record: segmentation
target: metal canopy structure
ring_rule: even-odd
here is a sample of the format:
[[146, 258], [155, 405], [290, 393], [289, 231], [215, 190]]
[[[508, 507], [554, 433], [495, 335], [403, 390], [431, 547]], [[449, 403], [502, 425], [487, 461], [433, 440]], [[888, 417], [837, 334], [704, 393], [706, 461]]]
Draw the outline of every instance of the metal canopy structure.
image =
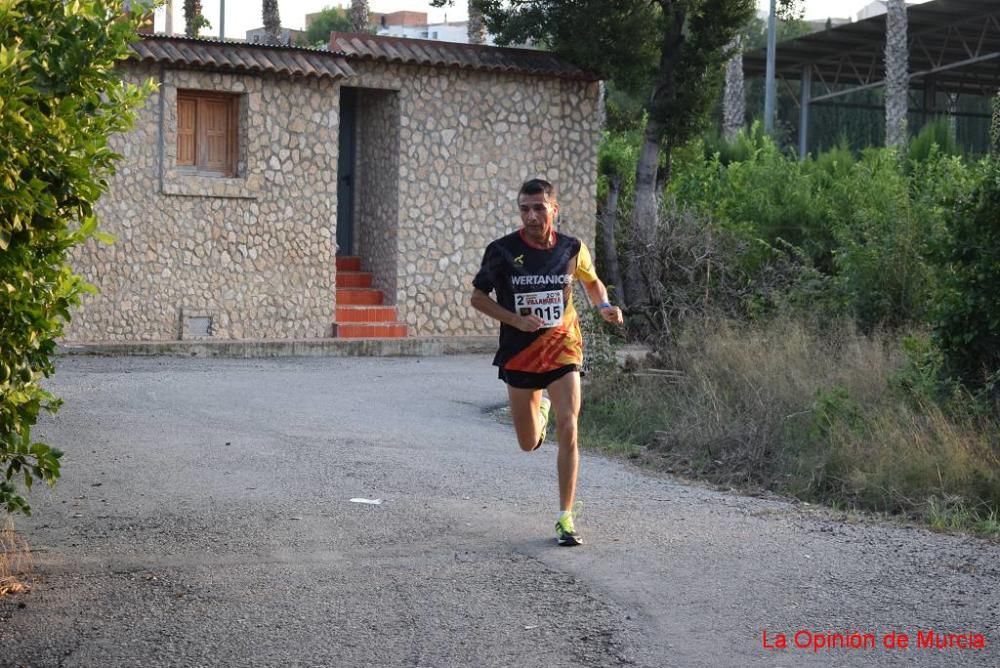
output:
[[[910, 87], [923, 92], [925, 111], [930, 111], [937, 92], [994, 96], [1000, 88], [1000, 0], [933, 0], [907, 7]], [[797, 79], [800, 83], [800, 153], [804, 156], [809, 104], [827, 101], [857, 92], [885, 86], [885, 66], [886, 15], [884, 14], [779, 43], [776, 52], [776, 75], [785, 81]], [[744, 53], [743, 64], [745, 77], [765, 76], [766, 68], [766, 49]]]

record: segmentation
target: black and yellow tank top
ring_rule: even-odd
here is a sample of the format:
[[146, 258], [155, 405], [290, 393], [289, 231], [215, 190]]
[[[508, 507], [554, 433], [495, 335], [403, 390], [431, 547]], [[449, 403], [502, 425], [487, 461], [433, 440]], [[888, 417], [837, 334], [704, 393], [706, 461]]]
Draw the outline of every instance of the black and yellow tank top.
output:
[[545, 320], [545, 326], [533, 332], [524, 332], [505, 324], [501, 324], [498, 350], [493, 363], [507, 370], [535, 373], [544, 373], [571, 364], [582, 365], [583, 345], [578, 316], [573, 303], [572, 281], [576, 278], [589, 283], [598, 280], [590, 252], [581, 240], [557, 232], [555, 245], [545, 249], [529, 244], [520, 230], [492, 242], [486, 249], [480, 269], [473, 281], [473, 286], [486, 293], [495, 292], [497, 301], [501, 306], [523, 315], [532, 313]]

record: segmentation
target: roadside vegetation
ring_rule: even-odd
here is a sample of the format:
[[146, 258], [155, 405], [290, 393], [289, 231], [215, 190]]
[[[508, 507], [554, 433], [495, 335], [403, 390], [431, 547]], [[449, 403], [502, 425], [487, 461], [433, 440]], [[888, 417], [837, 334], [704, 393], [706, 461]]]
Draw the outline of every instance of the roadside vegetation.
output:
[[12, 519], [8, 516], [0, 527], [0, 598], [12, 594], [23, 593], [29, 591], [31, 587], [29, 583], [32, 569], [32, 559], [30, 550], [24, 540], [15, 532]]
[[[755, 126], [732, 142], [698, 140], [677, 151], [660, 209], [656, 244], [643, 250], [656, 259], [644, 276], [656, 299], [629, 312], [631, 333], [646, 340], [655, 352], [641, 369], [598, 363], [590, 376], [581, 423], [582, 441], [629, 455], [657, 468], [730, 486], [771, 491], [841, 508], [883, 512], [919, 519], [933, 527], [997, 534], [1000, 530], [1000, 300], [1000, 168], [992, 159], [966, 159], [933, 140], [934, 126], [913, 140], [908, 157], [886, 149], [833, 149], [803, 162], [784, 152]], [[606, 137], [604, 163], [627, 162], [636, 145], [622, 131]], [[617, 219], [628, 220], [629, 182], [624, 180]], [[606, 342], [611, 335], [594, 324], [588, 338]]]
[[154, 85], [124, 85], [114, 67], [125, 58], [145, 10], [139, 2], [126, 14], [120, 1], [94, 0], [64, 3], [60, 0], [0, 0], [0, 167], [0, 344], [0, 512], [31, 514], [24, 494], [36, 482], [55, 483], [60, 473], [61, 451], [32, 438], [32, 430], [41, 411], [56, 411], [61, 402], [41, 387], [43, 379], [54, 373], [54, 346], [82, 293], [91, 289], [68, 265], [68, 255], [74, 247], [99, 234], [93, 206], [106, 190], [118, 156], [108, 147], [108, 136], [129, 128], [134, 112]]

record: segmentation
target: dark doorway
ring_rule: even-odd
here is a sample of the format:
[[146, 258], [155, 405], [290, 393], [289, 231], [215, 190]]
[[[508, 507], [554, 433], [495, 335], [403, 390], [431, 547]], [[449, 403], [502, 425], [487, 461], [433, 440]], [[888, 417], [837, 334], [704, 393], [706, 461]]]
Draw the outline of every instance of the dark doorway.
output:
[[336, 240], [338, 247], [337, 255], [354, 255], [354, 221], [356, 141], [357, 89], [341, 86], [340, 94], [339, 146], [338, 153], [337, 206], [337, 223]]

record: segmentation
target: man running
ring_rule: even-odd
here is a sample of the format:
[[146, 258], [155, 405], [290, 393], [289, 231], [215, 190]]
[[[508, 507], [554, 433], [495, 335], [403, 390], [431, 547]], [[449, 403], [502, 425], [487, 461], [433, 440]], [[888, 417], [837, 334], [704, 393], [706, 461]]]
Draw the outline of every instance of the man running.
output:
[[[522, 184], [517, 199], [523, 228], [488, 244], [480, 269], [473, 281], [472, 306], [500, 323], [499, 348], [493, 362], [499, 369], [498, 377], [507, 384], [512, 417], [521, 450], [532, 451], [543, 445], [550, 407], [555, 411], [558, 442], [557, 467], [559, 487], [560, 509], [555, 528], [559, 545], [574, 546], [582, 542], [574, 526], [572, 511], [578, 470], [577, 423], [581, 402], [580, 369], [583, 359], [582, 335], [572, 297], [572, 280], [579, 279], [604, 320], [618, 324], [623, 322], [621, 310], [609, 303], [606, 287], [596, 275], [590, 251], [580, 240], [554, 230], [559, 208], [553, 184], [541, 179], [532, 179]], [[550, 398], [542, 397], [546, 388]]]

